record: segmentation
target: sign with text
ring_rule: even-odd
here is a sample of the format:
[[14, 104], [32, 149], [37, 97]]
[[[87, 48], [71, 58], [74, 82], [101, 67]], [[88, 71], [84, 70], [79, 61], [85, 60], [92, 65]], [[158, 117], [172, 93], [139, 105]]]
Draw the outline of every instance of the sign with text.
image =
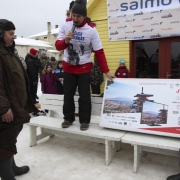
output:
[[156, 38], [171, 37], [176, 36], [180, 36], [180, 22], [179, 18], [180, 14], [180, 0], [139, 0], [135, 1], [129, 0], [107, 0], [108, 21], [109, 35], [109, 41], [128, 40], [151, 39]]
[[107, 80], [106, 83], [103, 101], [101, 116], [100, 126], [110, 128], [131, 131], [153, 134], [177, 137], [180, 137], [180, 80], [166, 79], [135, 79], [117, 78], [113, 81]]

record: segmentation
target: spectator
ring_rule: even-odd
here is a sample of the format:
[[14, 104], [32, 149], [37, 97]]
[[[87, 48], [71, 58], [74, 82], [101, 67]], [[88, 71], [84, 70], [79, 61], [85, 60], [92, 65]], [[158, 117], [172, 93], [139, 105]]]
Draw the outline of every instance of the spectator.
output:
[[128, 69], [126, 68], [125, 64], [125, 60], [124, 59], [120, 59], [119, 66], [120, 67], [116, 70], [115, 75], [117, 78], [130, 78], [130, 74]]
[[56, 74], [53, 73], [52, 65], [49, 62], [46, 66], [46, 73], [42, 75], [42, 93], [49, 94], [57, 94], [56, 85], [56, 81], [60, 81], [59, 80]]
[[36, 55], [38, 52], [36, 49], [32, 48], [31, 48], [29, 53], [26, 55], [25, 59], [27, 66], [27, 73], [29, 78], [30, 84], [30, 92], [33, 103], [36, 104], [39, 102], [37, 101], [36, 100], [36, 95], [38, 80], [38, 73], [36, 65], [37, 66], [36, 62], [37, 64], [37, 59]]
[[95, 56], [94, 57], [94, 61], [90, 75], [91, 85], [92, 94], [101, 94], [100, 90], [100, 86], [104, 80], [103, 74], [102, 71], [101, 71]]
[[[78, 85], [79, 99], [79, 120], [81, 125], [79, 130], [88, 130], [89, 126], [91, 114], [91, 109], [90, 86], [90, 72], [92, 68], [92, 61], [90, 57], [91, 51], [93, 49], [97, 59], [102, 72], [106, 73], [107, 77], [111, 79], [115, 76], [112, 76], [109, 72], [105, 56], [99, 36], [97, 31], [93, 23], [86, 19], [87, 12], [86, 5], [86, 0], [76, 0], [72, 8], [72, 18], [68, 18], [60, 24], [59, 34], [55, 46], [58, 51], [64, 50], [64, 59], [63, 63], [64, 77], [64, 103], [63, 108], [64, 120], [65, 120], [62, 124], [62, 128], [68, 128], [73, 123], [74, 119], [75, 108], [74, 103], [74, 94]], [[73, 33], [71, 30], [74, 22], [78, 26]]]
[[56, 84], [57, 90], [57, 94], [64, 94], [63, 85], [63, 79], [64, 81], [63, 74], [64, 73], [63, 70], [62, 61], [59, 61], [58, 64], [57, 68], [54, 70], [54, 72], [57, 76], [59, 78], [59, 82], [58, 80]]
[[47, 63], [48, 63], [48, 59], [46, 55], [46, 52], [45, 51], [41, 51], [40, 54], [40, 58], [41, 66], [39, 72], [40, 76], [40, 80], [41, 82], [42, 74], [42, 73], [45, 68]]
[[15, 176], [21, 175], [26, 173], [30, 170], [28, 166], [17, 167], [13, 155], [17, 154], [17, 150], [16, 146], [17, 138], [19, 134], [23, 127], [23, 123], [28, 123], [30, 119], [29, 113], [37, 110], [30, 98], [28, 89], [28, 78], [25, 71], [18, 57], [14, 53], [14, 45], [13, 47], [15, 37], [14, 33], [15, 27], [12, 22], [5, 19], [0, 19], [0, 103], [0, 163], [0, 178], [4, 180], [15, 180]]
[[56, 57], [51, 57], [50, 61], [51, 59], [51, 64], [54, 71], [56, 69], [58, 64], [55, 58]]

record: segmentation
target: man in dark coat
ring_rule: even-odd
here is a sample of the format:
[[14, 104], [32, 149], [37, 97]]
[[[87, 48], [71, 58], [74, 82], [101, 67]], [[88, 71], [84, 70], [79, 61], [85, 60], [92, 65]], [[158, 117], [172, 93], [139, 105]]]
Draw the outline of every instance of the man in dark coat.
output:
[[30, 92], [32, 100], [34, 104], [39, 103], [36, 100], [36, 96], [38, 81], [38, 74], [40, 66], [40, 64], [37, 71], [37, 58], [36, 54], [39, 52], [35, 49], [33, 48], [31, 48], [29, 53], [26, 55], [25, 59], [27, 66], [27, 73], [29, 78], [30, 84]]
[[15, 180], [14, 176], [15, 176], [27, 173], [29, 170], [29, 166], [18, 167], [16, 166], [13, 155], [17, 153], [16, 144], [18, 135], [22, 129], [24, 123], [29, 122], [30, 118], [29, 113], [37, 110], [31, 100], [28, 90], [29, 90], [28, 85], [28, 79], [24, 68], [19, 58], [13, 53], [15, 43], [14, 42], [15, 37], [14, 34], [15, 27], [12, 22], [4, 19], [0, 19], [0, 103], [0, 163], [0, 178], [4, 180]]

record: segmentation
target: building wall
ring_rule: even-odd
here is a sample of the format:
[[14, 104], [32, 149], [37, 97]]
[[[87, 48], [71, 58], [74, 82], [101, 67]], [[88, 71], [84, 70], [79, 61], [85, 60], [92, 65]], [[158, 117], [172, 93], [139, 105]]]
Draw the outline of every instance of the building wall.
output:
[[[111, 42], [109, 41], [108, 32], [108, 21], [107, 16], [108, 18], [107, 9], [107, 5], [105, 0], [97, 0], [97, 4], [96, 4], [95, 8], [88, 13], [89, 18], [90, 17], [92, 21], [96, 23], [96, 27], [100, 36], [107, 60], [109, 68], [111, 73], [114, 74], [119, 65], [119, 62], [120, 58], [124, 58], [126, 63], [127, 68], [129, 68], [130, 67], [129, 62], [130, 64], [129, 53], [129, 41], [119, 41]], [[104, 90], [104, 82], [101, 87], [101, 92], [105, 91]], [[92, 2], [87, 2], [90, 3]]]

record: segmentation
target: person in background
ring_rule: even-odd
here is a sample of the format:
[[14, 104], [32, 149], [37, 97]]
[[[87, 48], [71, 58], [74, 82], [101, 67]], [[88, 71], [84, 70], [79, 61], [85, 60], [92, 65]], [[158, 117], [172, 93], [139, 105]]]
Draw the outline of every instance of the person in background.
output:
[[[91, 117], [91, 108], [90, 85], [90, 74], [92, 67], [92, 61], [90, 57], [92, 49], [93, 49], [99, 64], [101, 70], [111, 81], [114, 76], [109, 73], [109, 69], [107, 63], [100, 39], [97, 31], [93, 23], [88, 20], [87, 17], [86, 0], [76, 0], [72, 8], [72, 13], [71, 18], [68, 18], [61, 23], [58, 36], [55, 45], [58, 51], [64, 50], [63, 71], [64, 69], [64, 103], [63, 107], [64, 121], [62, 124], [62, 128], [67, 128], [73, 124], [74, 118], [75, 109], [74, 102], [74, 94], [78, 85], [79, 99], [79, 112], [80, 130], [88, 130]], [[71, 30], [74, 22], [78, 26], [73, 33]]]
[[27, 73], [29, 78], [30, 84], [30, 92], [33, 103], [36, 104], [39, 102], [37, 101], [36, 100], [37, 85], [38, 83], [38, 72], [36, 67], [37, 59], [36, 54], [39, 52], [36, 50], [37, 49], [31, 48], [29, 53], [26, 55], [25, 59], [27, 66]]
[[101, 71], [95, 56], [94, 57], [94, 61], [91, 72], [90, 73], [91, 86], [92, 94], [101, 94], [100, 90], [100, 86], [104, 80], [103, 74], [102, 71]]
[[130, 74], [128, 69], [126, 68], [125, 64], [125, 60], [124, 59], [120, 59], [119, 64], [119, 66], [115, 73], [115, 76], [118, 78], [130, 78]]
[[63, 70], [62, 61], [58, 61], [58, 65], [56, 69], [55, 68], [54, 72], [57, 76], [59, 79], [59, 81], [57, 81], [56, 86], [57, 90], [57, 94], [61, 94], [60, 95], [64, 94], [63, 83], [64, 78], [63, 74], [64, 74]]
[[18, 167], [15, 162], [14, 155], [17, 154], [17, 147], [16, 149], [17, 138], [23, 127], [23, 123], [28, 123], [30, 119], [29, 113], [33, 112], [37, 110], [33, 103], [32, 103], [29, 91], [28, 82], [28, 78], [25, 70], [18, 56], [14, 55], [14, 49], [15, 45], [14, 41], [15, 37], [14, 35], [15, 27], [12, 22], [5, 19], [0, 19], [0, 103], [0, 163], [0, 178], [3, 180], [16, 180], [15, 176], [21, 175], [26, 173], [29, 171], [29, 167], [27, 166]]
[[42, 73], [46, 66], [48, 62], [48, 57], [47, 59], [46, 52], [45, 51], [41, 51], [40, 54], [40, 58], [41, 66], [39, 71], [40, 77], [40, 81], [41, 83]]
[[56, 69], [58, 64], [55, 58], [56, 57], [51, 57], [50, 61], [51, 59], [51, 64], [54, 71]]
[[73, 4], [74, 6], [74, 1], [72, 1], [69, 6], [69, 10], [66, 11], [66, 15], [67, 17], [71, 17], [72, 10]]
[[26, 71], [27, 67], [27, 66], [24, 58], [18, 54], [18, 52], [16, 48], [14, 48], [14, 54], [20, 58], [18, 59], [20, 59], [23, 66]]
[[54, 72], [53, 74], [53, 69], [51, 64], [49, 62], [46, 66], [46, 69], [45, 74], [42, 75], [42, 93], [47, 94], [57, 94], [56, 83], [57, 81], [61, 81], [60, 80]]
[[[35, 60], [36, 58], [35, 63], [36, 68], [37, 80], [36, 93], [36, 99], [39, 99], [38, 95], [37, 97], [38, 86], [39, 78], [39, 74], [41, 67], [41, 62], [39, 58], [39, 50], [36, 55], [36, 56]], [[38, 101], [37, 102], [38, 104]]]

